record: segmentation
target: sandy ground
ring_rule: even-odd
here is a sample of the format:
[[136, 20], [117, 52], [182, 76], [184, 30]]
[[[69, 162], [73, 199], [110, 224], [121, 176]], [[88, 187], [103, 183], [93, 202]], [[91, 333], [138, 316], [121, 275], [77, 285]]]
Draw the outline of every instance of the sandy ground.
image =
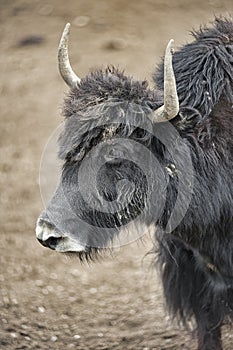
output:
[[[42, 209], [38, 180], [39, 164], [44, 145], [56, 126], [61, 122], [60, 109], [66, 87], [58, 75], [56, 57], [57, 47], [64, 24], [69, 20], [72, 24], [70, 51], [74, 69], [82, 77], [91, 69], [112, 64], [124, 68], [126, 72], [140, 79], [149, 78], [163, 51], [167, 41], [173, 36], [177, 47], [190, 40], [188, 31], [212, 20], [215, 14], [233, 12], [233, 0], [212, 0], [206, 1], [172, 0], [75, 0], [40, 1], [34, 0], [0, 0], [0, 69], [1, 129], [0, 140], [1, 154], [0, 177], [1, 208], [0, 253], [0, 349], [12, 350], [17, 349], [148, 349], [195, 349], [194, 334], [176, 326], [170, 322], [165, 312], [159, 278], [151, 265], [152, 255], [143, 258], [153, 245], [152, 239], [148, 236], [143, 244], [134, 244], [124, 247], [100, 263], [90, 266], [83, 266], [77, 261], [52, 252], [40, 246], [35, 239], [34, 228], [36, 219]], [[233, 330], [227, 327], [224, 331], [225, 349], [233, 349]]]

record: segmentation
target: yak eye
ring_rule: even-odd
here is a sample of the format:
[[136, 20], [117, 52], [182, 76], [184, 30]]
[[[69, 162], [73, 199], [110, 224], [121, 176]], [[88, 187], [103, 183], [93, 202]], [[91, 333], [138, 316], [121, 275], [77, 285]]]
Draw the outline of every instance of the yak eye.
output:
[[85, 150], [83, 149], [82, 149], [77, 153], [76, 154], [74, 158], [75, 161], [79, 161], [82, 160], [85, 154]]
[[82, 160], [85, 155], [85, 151], [86, 150], [82, 149], [78, 151], [77, 150], [69, 152], [66, 157], [66, 161], [71, 162], [78, 162]]

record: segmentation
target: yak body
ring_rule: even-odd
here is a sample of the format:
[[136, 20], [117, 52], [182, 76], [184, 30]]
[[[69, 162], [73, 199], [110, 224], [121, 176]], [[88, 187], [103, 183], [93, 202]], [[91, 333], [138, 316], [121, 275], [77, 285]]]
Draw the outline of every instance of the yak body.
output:
[[[163, 266], [162, 275], [165, 296], [170, 310], [184, 321], [195, 315], [198, 327], [200, 349], [221, 349], [220, 332], [221, 325], [226, 316], [233, 317], [233, 214], [232, 210], [233, 190], [232, 182], [233, 168], [233, 142], [232, 138], [233, 106], [233, 27], [232, 21], [216, 20], [214, 28], [204, 29], [194, 35], [196, 40], [184, 47], [174, 55], [173, 65], [176, 77], [178, 93], [181, 107], [179, 115], [174, 122], [180, 130], [180, 134], [188, 140], [191, 150], [195, 176], [193, 196], [188, 210], [182, 222], [171, 234], [162, 237], [160, 245], [160, 260]], [[155, 76], [158, 87], [162, 85], [163, 76], [161, 67]]]
[[[89, 256], [104, 247], [119, 232], [119, 228], [137, 217], [144, 209], [145, 193], [149, 191], [142, 169], [128, 160], [138, 151], [134, 148], [119, 146], [113, 150], [118, 156], [111, 161], [112, 143], [109, 151], [108, 141], [114, 137], [129, 139], [147, 148], [157, 158], [160, 168], [156, 172], [152, 191], [157, 192], [149, 206], [149, 214], [145, 219], [147, 225], [154, 223], [157, 228], [155, 236], [158, 242], [157, 256], [160, 264], [165, 297], [170, 311], [185, 323], [194, 316], [197, 323], [199, 350], [221, 349], [221, 324], [228, 317], [233, 318], [233, 226], [232, 203], [233, 196], [232, 177], [232, 156], [233, 144], [232, 137], [233, 109], [233, 21], [224, 19], [216, 19], [212, 28], [206, 28], [194, 33], [194, 41], [174, 53], [173, 64], [180, 105], [180, 112], [170, 123], [182, 140], [181, 144], [176, 144], [176, 138], [165, 139], [170, 144], [165, 146], [158, 135], [166, 134], [169, 123], [153, 124], [148, 115], [163, 104], [163, 65], [157, 68], [154, 78], [156, 89], [152, 91], [148, 87], [147, 82], [136, 82], [114, 68], [92, 73], [83, 79], [77, 87], [71, 90], [64, 103], [65, 129], [60, 138], [59, 157], [65, 161], [60, 185], [70, 206], [82, 219], [88, 221], [90, 228], [76, 228], [79, 232], [74, 234], [72, 239], [78, 241], [77, 246], [84, 246], [83, 251], [79, 250], [80, 257]], [[83, 199], [77, 174], [85, 157], [99, 144], [102, 144], [94, 158], [108, 155], [109, 163], [102, 167], [97, 183], [99, 193], [109, 202], [116, 201], [120, 202], [126, 197], [130, 198], [130, 204], [125, 211], [123, 207], [120, 216], [93, 210]], [[61, 229], [71, 224], [67, 221], [68, 210], [58, 189], [39, 221], [40, 226], [51, 224], [54, 228], [54, 240], [49, 239], [45, 245], [56, 250], [56, 236]], [[178, 186], [190, 176], [191, 181], [189, 206], [183, 211], [182, 204], [186, 199], [188, 184], [181, 192], [180, 209], [182, 213], [182, 220], [173, 228], [168, 225], [178, 197]], [[120, 198], [118, 198], [116, 187], [118, 181], [125, 178], [137, 185], [132, 187], [122, 185]], [[188, 169], [183, 161], [186, 156], [187, 148], [191, 157], [192, 167]], [[107, 229], [101, 235], [101, 247], [99, 232], [97, 228]], [[168, 147], [175, 148], [175, 160]], [[163, 206], [158, 210], [161, 198], [163, 198]]]

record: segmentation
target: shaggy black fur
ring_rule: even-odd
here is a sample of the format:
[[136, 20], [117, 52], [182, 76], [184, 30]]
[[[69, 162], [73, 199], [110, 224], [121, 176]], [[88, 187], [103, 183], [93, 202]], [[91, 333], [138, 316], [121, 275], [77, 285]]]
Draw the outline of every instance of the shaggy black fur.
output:
[[[233, 144], [232, 135], [233, 111], [232, 107], [233, 99], [233, 21], [224, 19], [216, 19], [213, 28], [206, 28], [194, 33], [195, 41], [185, 46], [175, 53], [173, 63], [181, 108], [179, 114], [173, 122], [180, 130], [180, 134], [189, 141], [195, 172], [195, 180], [193, 197], [189, 208], [181, 224], [170, 234], [160, 235], [159, 259], [162, 267], [162, 276], [165, 295], [169, 309], [185, 323], [193, 314], [197, 321], [199, 340], [199, 349], [221, 349], [220, 328], [225, 316], [233, 317], [233, 215], [232, 211], [233, 191], [232, 181], [233, 169]], [[163, 79], [162, 65], [155, 74], [155, 80], [158, 87], [162, 89]]]
[[[213, 109], [223, 96], [226, 97], [229, 103], [233, 104], [233, 69], [232, 71], [233, 58], [232, 45], [233, 41], [232, 20], [217, 18], [212, 28], [203, 28], [196, 32], [192, 33], [196, 40], [184, 46], [173, 55], [173, 65], [176, 78], [178, 95], [181, 106], [189, 109], [196, 110], [197, 114], [201, 120], [207, 118]], [[154, 75], [158, 88], [163, 89], [163, 70], [160, 66]]]
[[[233, 318], [233, 221], [232, 209], [233, 189], [232, 185], [233, 165], [233, 142], [232, 138], [233, 110], [233, 20], [217, 18], [211, 28], [204, 28], [194, 34], [194, 41], [178, 50], [174, 55], [173, 63], [180, 103], [180, 113], [171, 121], [191, 153], [194, 176], [191, 202], [185, 215], [179, 225], [171, 232], [168, 226], [171, 213], [176, 203], [179, 181], [177, 174], [170, 176], [165, 169], [174, 161], [169, 151], [153, 134], [163, 132], [168, 128], [167, 123], [153, 125], [148, 115], [163, 104], [163, 64], [158, 68], [154, 76], [157, 88], [154, 92], [148, 88], [148, 83], [135, 81], [113, 67], [89, 74], [77, 87], [70, 92], [65, 101], [64, 112], [66, 119], [66, 127], [60, 138], [60, 156], [65, 162], [63, 176], [75, 173], [84, 157], [92, 148], [106, 137], [119, 136], [133, 139], [149, 148], [164, 169], [164, 182], [166, 186], [166, 199], [165, 207], [156, 223], [158, 227], [156, 237], [159, 243], [158, 259], [160, 263], [165, 297], [170, 311], [186, 324], [194, 315], [197, 323], [199, 350], [221, 350], [221, 325], [226, 316]], [[177, 167], [185, 180], [188, 170], [181, 164], [186, 152], [184, 146], [179, 146], [176, 152], [178, 162]], [[115, 189], [106, 179], [102, 181], [106, 186], [102, 190], [104, 195], [113, 198]], [[80, 255], [80, 259], [92, 259], [98, 252], [94, 249]], [[111, 130], [115, 117], [122, 118], [122, 124], [118, 122], [116, 127]], [[95, 219], [103, 224], [106, 219], [104, 215], [98, 217], [94, 214]], [[184, 203], [186, 195], [185, 191], [181, 195]], [[140, 126], [147, 125], [146, 132]], [[154, 188], [159, 189], [159, 180]], [[163, 195], [162, 187], [158, 195]], [[156, 202], [151, 208], [155, 210]], [[118, 175], [122, 171], [118, 167]], [[93, 219], [90, 212], [89, 218]]]

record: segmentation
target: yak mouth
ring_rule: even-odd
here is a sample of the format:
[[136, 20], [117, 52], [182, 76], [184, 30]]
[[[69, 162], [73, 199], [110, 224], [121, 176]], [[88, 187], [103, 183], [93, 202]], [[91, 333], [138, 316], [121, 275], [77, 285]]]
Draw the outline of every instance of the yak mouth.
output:
[[64, 254], [72, 259], [73, 258], [78, 258], [78, 260], [82, 263], [93, 263], [102, 260], [107, 253], [109, 251], [111, 256], [112, 250], [109, 248], [100, 248], [86, 247], [86, 249], [87, 250], [78, 252], [72, 251], [65, 252], [62, 254]]

